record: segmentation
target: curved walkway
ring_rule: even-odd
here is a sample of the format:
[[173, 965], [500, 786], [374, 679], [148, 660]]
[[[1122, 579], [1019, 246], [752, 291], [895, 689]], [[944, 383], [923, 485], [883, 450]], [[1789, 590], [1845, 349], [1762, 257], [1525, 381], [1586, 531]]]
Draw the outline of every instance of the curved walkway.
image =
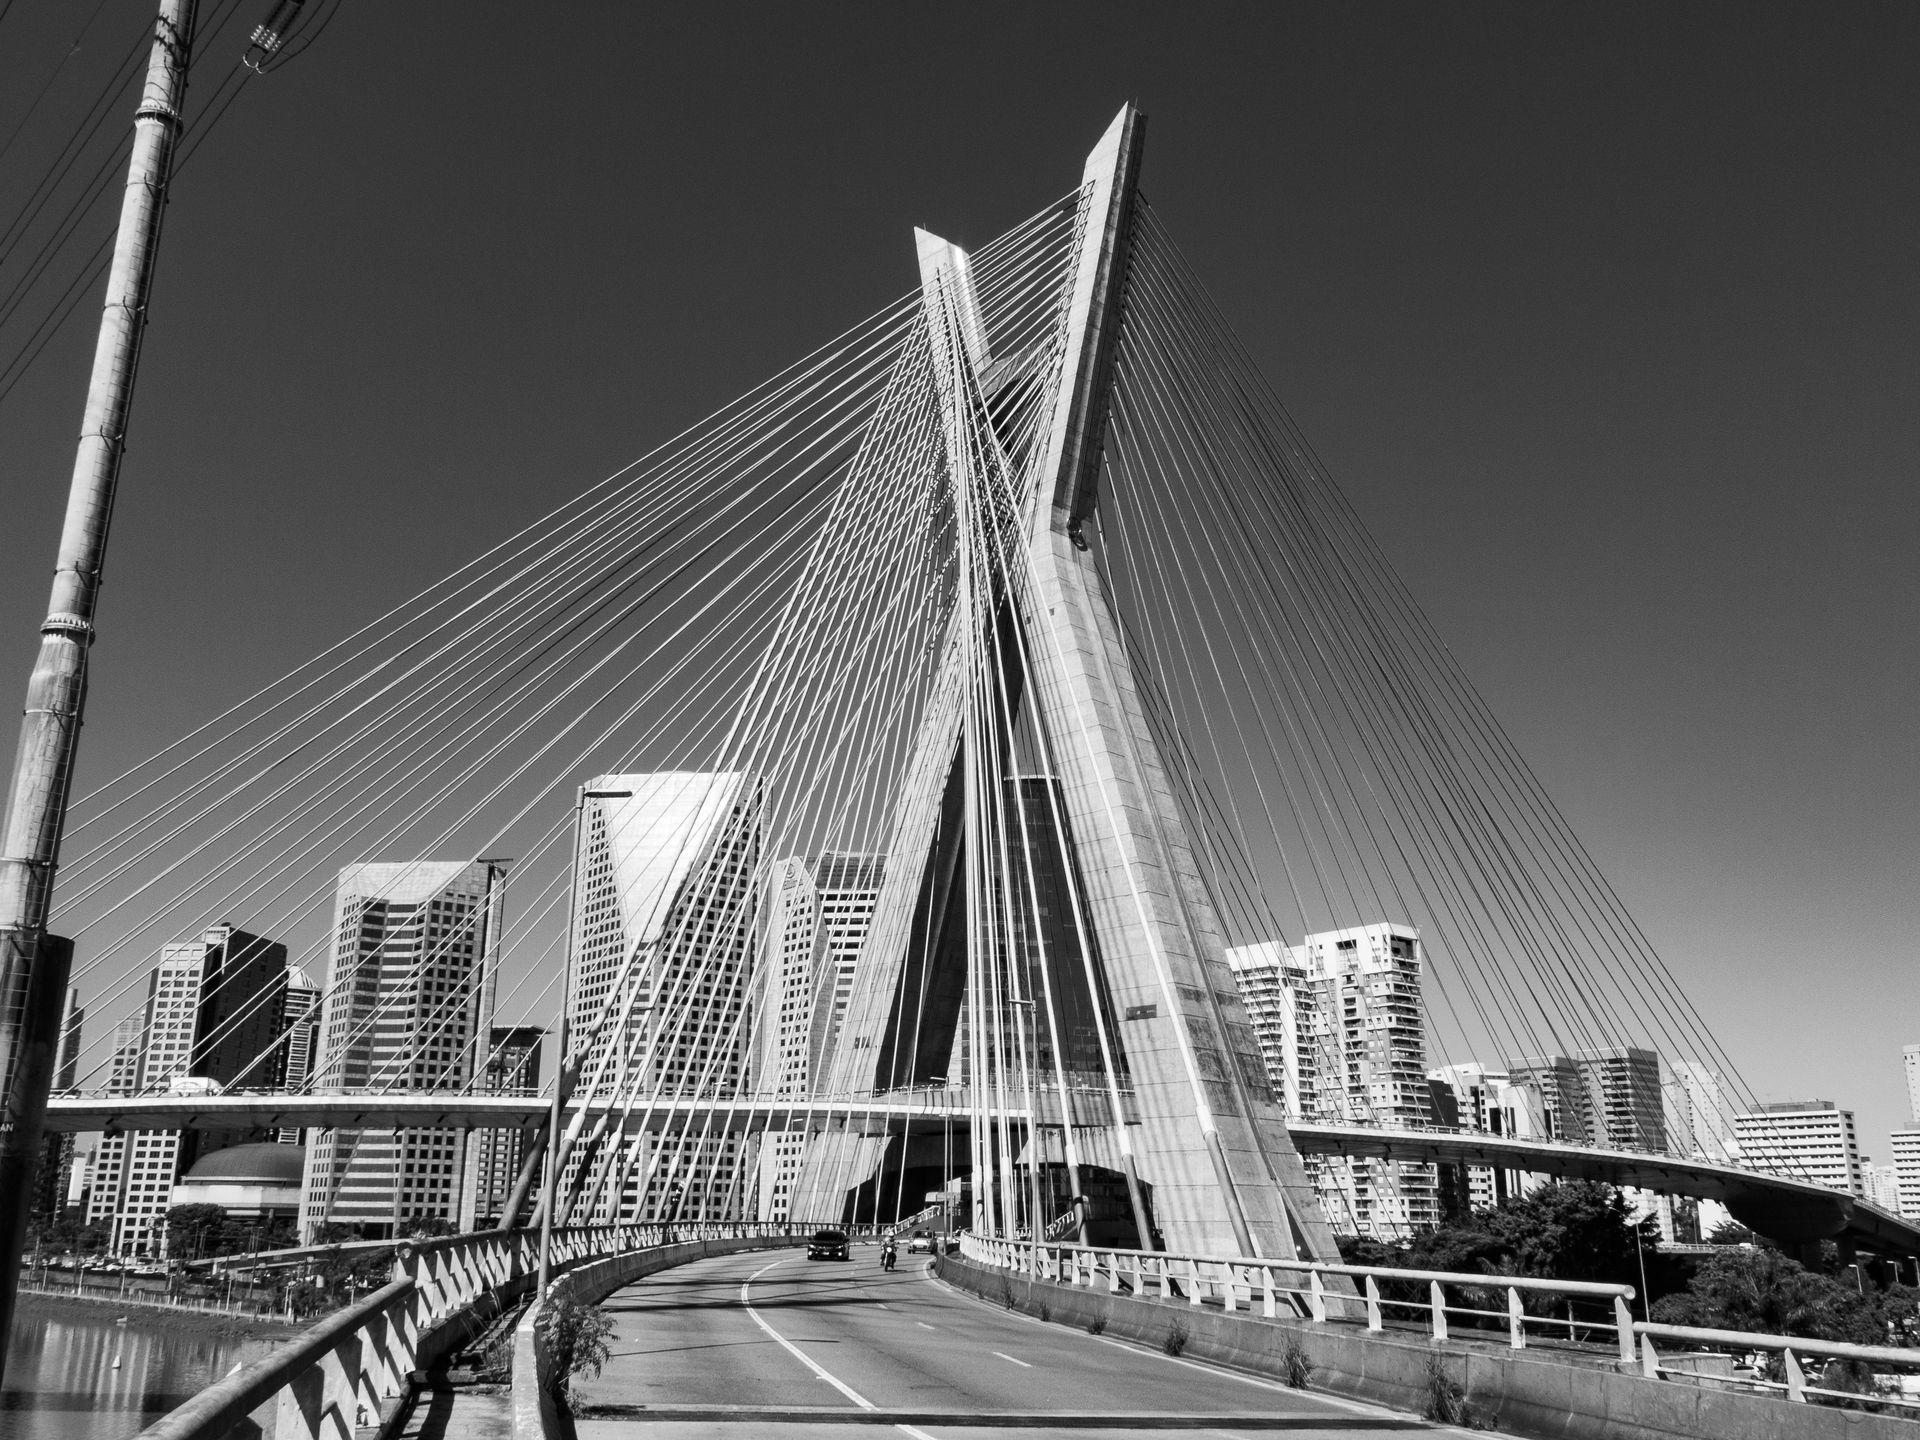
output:
[[575, 1387], [579, 1440], [679, 1440], [697, 1436], [736, 1440], [762, 1435], [861, 1440], [888, 1433], [937, 1440], [978, 1437], [985, 1426], [1005, 1437], [1203, 1435], [1249, 1439], [1277, 1432], [1374, 1436], [1417, 1430], [1432, 1434], [1462, 1434], [1370, 1406], [1310, 1393], [991, 1307], [934, 1281], [922, 1259], [883, 1274], [874, 1247], [860, 1246], [852, 1263], [809, 1263], [799, 1251], [717, 1257], [660, 1273], [617, 1292], [601, 1304], [616, 1325], [613, 1359], [600, 1378]]

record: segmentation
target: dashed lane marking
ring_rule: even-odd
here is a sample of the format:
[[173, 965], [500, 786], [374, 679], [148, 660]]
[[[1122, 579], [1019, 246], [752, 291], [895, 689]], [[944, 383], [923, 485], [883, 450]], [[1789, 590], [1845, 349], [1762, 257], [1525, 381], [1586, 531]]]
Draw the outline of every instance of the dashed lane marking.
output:
[[[747, 1313], [761, 1329], [819, 1378], [829, 1383], [860, 1408], [870, 1410], [880, 1408], [833, 1375], [778, 1332], [752, 1305], [749, 1298], [749, 1289], [752, 1282], [768, 1271], [787, 1262], [782, 1258], [756, 1271], [741, 1285], [739, 1294], [740, 1302]], [[899, 1424], [896, 1428], [914, 1440], [935, 1440], [924, 1431], [908, 1424]]]
[[990, 1352], [1000, 1358], [1023, 1368], [1034, 1368], [1031, 1364], [1001, 1352]]

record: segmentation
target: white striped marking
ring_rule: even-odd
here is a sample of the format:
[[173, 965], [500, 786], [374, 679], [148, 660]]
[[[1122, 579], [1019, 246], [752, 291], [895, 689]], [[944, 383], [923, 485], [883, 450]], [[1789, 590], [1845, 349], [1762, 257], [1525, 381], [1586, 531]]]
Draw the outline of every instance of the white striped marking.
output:
[[[740, 1289], [740, 1302], [748, 1314], [760, 1328], [819, 1378], [829, 1383], [860, 1408], [874, 1410], [877, 1406], [829, 1372], [774, 1329], [751, 1304], [748, 1296], [751, 1283], [769, 1270], [787, 1262], [783, 1258], [763, 1267], [749, 1276]], [[910, 1425], [899, 1424], [895, 1428], [916, 1440], [935, 1440], [931, 1435]]]
[[990, 1352], [1000, 1358], [1023, 1368], [1033, 1368], [1031, 1364], [1001, 1352]]
[[922, 1321], [917, 1321], [916, 1324], [925, 1329], [933, 1330], [937, 1328]]

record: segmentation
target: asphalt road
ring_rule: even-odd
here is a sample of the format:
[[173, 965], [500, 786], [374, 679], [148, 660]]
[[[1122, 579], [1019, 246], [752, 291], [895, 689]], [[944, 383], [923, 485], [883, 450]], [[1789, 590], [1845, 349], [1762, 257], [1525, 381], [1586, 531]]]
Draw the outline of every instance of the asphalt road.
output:
[[1290, 1390], [1278, 1384], [993, 1307], [938, 1283], [919, 1256], [884, 1274], [875, 1247], [858, 1246], [850, 1263], [808, 1262], [801, 1251], [758, 1252], [706, 1260], [639, 1281], [602, 1302], [617, 1327], [612, 1360], [600, 1378], [575, 1385], [579, 1440], [676, 1440], [703, 1435], [728, 1440], [764, 1435], [823, 1440], [869, 1440], [902, 1433], [926, 1440], [981, 1440], [986, 1425], [998, 1436], [1146, 1437], [1207, 1435], [1242, 1440], [1278, 1433], [1380, 1436], [1416, 1429], [1428, 1434], [1460, 1434], [1358, 1403]]

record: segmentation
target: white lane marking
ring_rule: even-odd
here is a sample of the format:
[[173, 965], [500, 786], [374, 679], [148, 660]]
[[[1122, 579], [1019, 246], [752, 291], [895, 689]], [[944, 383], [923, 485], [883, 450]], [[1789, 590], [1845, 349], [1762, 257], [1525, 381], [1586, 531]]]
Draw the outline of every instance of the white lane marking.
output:
[[991, 1352], [997, 1357], [1015, 1364], [1023, 1368], [1034, 1368], [1031, 1364], [1001, 1352]]
[[[762, 1317], [749, 1300], [749, 1286], [767, 1271], [787, 1262], [783, 1259], [771, 1263], [750, 1275], [740, 1288], [740, 1301], [747, 1313], [764, 1332], [805, 1365], [820, 1379], [828, 1382], [859, 1407], [869, 1410], [878, 1409], [876, 1405], [833, 1375], [780, 1334]], [[907, 1424], [899, 1424], [895, 1428], [916, 1440], [935, 1440], [923, 1431]]]
[[922, 1321], [915, 1321], [916, 1324], [923, 1328], [931, 1330], [938, 1328]]

